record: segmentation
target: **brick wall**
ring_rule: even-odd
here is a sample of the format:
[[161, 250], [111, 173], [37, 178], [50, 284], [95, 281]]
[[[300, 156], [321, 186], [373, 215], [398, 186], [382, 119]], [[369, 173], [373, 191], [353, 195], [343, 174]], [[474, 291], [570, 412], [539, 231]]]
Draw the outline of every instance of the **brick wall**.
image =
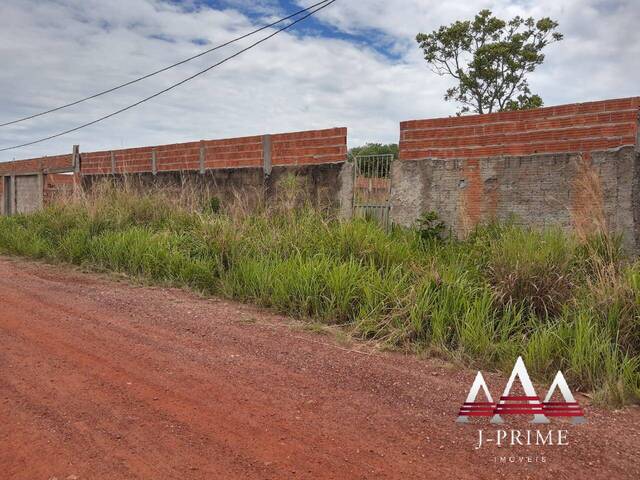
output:
[[272, 135], [272, 165], [302, 165], [345, 162], [347, 154], [347, 128], [334, 128], [330, 129], [298, 132]]
[[[35, 211], [52, 198], [53, 190], [59, 188], [54, 179], [59, 175], [47, 172], [51, 170], [55, 171], [66, 170], [71, 170], [73, 165], [72, 155], [68, 154], [0, 163], [0, 214], [6, 214], [5, 207], [7, 203], [14, 204], [8, 207], [18, 213], [25, 213]], [[14, 174], [16, 179], [12, 180], [15, 190], [13, 198], [5, 198], [4, 185], [7, 177]], [[47, 188], [46, 178], [53, 178], [51, 186]]]
[[434, 119], [405, 121], [400, 123], [400, 160], [412, 160], [430, 158], [485, 158], [506, 155], [531, 155], [535, 154], [598, 151], [636, 144], [638, 135], [638, 114], [640, 107], [640, 97], [627, 98], [550, 107], [532, 110]]
[[481, 221], [513, 219], [524, 224], [541, 226], [556, 225], [587, 231], [595, 228], [597, 222], [604, 223], [607, 228], [622, 233], [629, 247], [640, 248], [640, 189], [640, 155], [638, 149], [638, 115], [640, 108], [640, 97], [552, 107], [528, 111], [401, 122], [400, 160], [392, 166], [392, 218], [396, 223], [411, 225], [421, 213], [432, 210], [438, 213], [455, 235], [465, 236]]
[[4, 175], [39, 172], [48, 169], [72, 169], [72, 157], [71, 153], [66, 155], [61, 155], [14, 161], [0, 163], [0, 175]]
[[[201, 151], [203, 156], [205, 169], [228, 169], [248, 167], [262, 168], [263, 163], [264, 135], [235, 138], [141, 147], [108, 151], [82, 152], [81, 175], [90, 175], [152, 172], [152, 160], [155, 154], [157, 172], [200, 170]], [[345, 162], [347, 154], [347, 128], [332, 128], [328, 129], [285, 133], [271, 135], [271, 157], [273, 166], [295, 166]], [[0, 163], [0, 175], [37, 172], [48, 169], [72, 168], [72, 154]]]
[[45, 206], [57, 197], [67, 195], [73, 192], [75, 183], [75, 176], [71, 174], [46, 174], [43, 179], [43, 197]]
[[[207, 140], [186, 143], [125, 149], [120, 150], [82, 153], [82, 175], [134, 173], [152, 172], [152, 160], [155, 152], [157, 172], [199, 170], [201, 151], [203, 156], [205, 169], [222, 169], [252, 167], [263, 167], [263, 135], [217, 140]], [[271, 149], [272, 165], [303, 165], [345, 162], [347, 151], [346, 128], [327, 129], [271, 135]]]
[[[81, 169], [78, 180], [88, 188], [106, 175], [136, 174], [143, 189], [164, 185], [168, 188], [180, 188], [183, 176], [187, 175], [210, 194], [218, 195], [231, 202], [240, 191], [257, 202], [263, 196], [273, 194], [275, 181], [290, 172], [304, 178], [305, 191], [319, 202], [335, 196], [340, 184], [338, 174], [347, 157], [347, 128], [333, 128], [328, 129], [286, 133], [263, 136], [254, 136], [122, 149], [110, 151], [81, 152]], [[72, 154], [47, 157], [0, 163], [0, 175], [21, 175], [27, 173], [43, 173], [42, 194], [45, 203], [50, 201], [59, 193], [73, 190], [74, 176], [48, 173], [47, 169], [72, 169]], [[272, 177], [268, 182], [265, 178], [263, 168], [265, 157], [271, 157]], [[198, 175], [202, 166], [206, 175]], [[3, 192], [0, 184], [0, 199]]]

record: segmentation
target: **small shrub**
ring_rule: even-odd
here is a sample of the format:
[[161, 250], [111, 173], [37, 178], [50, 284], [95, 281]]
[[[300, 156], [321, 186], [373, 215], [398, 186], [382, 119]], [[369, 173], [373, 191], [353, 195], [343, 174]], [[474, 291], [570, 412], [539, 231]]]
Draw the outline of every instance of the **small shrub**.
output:
[[423, 241], [427, 242], [442, 238], [446, 228], [445, 224], [439, 220], [439, 217], [437, 213], [433, 211], [425, 212], [419, 217], [416, 223], [416, 230], [420, 239]]
[[215, 196], [210, 198], [209, 198], [205, 205], [204, 210], [204, 212], [213, 215], [219, 214], [221, 209], [221, 202], [219, 198]]

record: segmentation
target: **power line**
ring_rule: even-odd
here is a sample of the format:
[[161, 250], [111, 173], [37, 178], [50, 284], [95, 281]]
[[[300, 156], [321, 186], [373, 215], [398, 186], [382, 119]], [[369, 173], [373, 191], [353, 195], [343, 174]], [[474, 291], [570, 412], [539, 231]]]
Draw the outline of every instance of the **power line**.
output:
[[34, 114], [0, 124], [0, 128], [6, 126], [22, 122], [48, 114], [70, 107], [118, 90], [174, 68], [195, 59], [239, 41], [274, 26], [308, 11], [320, 5], [327, 3], [330, 0], [324, 0], [298, 11], [288, 16], [266, 25], [240, 36], [190, 57], [168, 66], [127, 82], [67, 104]]
[[187, 82], [234, 58], [290, 28], [321, 10], [333, 4], [336, 0], [331, 0], [326, 3], [291, 23], [277, 30], [273, 33], [248, 46], [232, 55], [204, 69], [189, 77], [135, 103], [92, 121], [62, 132], [30, 142], [0, 149], [1, 152], [24, 147], [39, 143], [71, 133], [95, 124], [124, 112], [163, 94]]

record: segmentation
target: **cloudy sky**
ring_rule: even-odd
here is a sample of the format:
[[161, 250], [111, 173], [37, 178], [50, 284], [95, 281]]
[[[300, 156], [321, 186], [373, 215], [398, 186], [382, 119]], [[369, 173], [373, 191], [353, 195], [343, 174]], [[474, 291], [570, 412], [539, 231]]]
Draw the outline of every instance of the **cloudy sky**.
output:
[[[185, 85], [121, 115], [73, 134], [37, 145], [0, 153], [0, 161], [69, 152], [75, 143], [85, 151], [340, 126], [349, 126], [349, 143], [353, 146], [369, 141], [397, 142], [399, 120], [453, 115], [458, 107], [441, 99], [450, 81], [429, 71], [414, 40], [416, 34], [471, 16], [484, 7], [501, 16], [550, 16], [558, 21], [566, 40], [547, 48], [547, 62], [529, 79], [533, 90], [549, 105], [617, 97], [640, 95], [640, 0], [448, 0], [339, 0], [296, 29], [282, 34]], [[0, 123], [63, 104], [124, 82], [194, 54], [316, 2], [307, 0], [197, 0], [174, 1], [152, 0], [0, 0]], [[61, 112], [0, 129], [0, 148], [22, 143], [77, 126], [139, 100], [214, 63], [255, 41], [258, 36], [225, 48], [146, 81]]]

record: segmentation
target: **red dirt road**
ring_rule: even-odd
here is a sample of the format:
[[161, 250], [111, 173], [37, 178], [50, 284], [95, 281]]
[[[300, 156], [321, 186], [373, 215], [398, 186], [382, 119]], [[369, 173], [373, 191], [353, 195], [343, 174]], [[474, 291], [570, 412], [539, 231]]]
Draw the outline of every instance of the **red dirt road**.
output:
[[[589, 424], [577, 427], [555, 423], [543, 428], [567, 428], [569, 446], [483, 448], [474, 451], [478, 427], [494, 431], [488, 424], [461, 426], [453, 422], [476, 372], [438, 361], [373, 351], [365, 345], [339, 343], [331, 336], [302, 331], [296, 322], [247, 306], [219, 300], [207, 300], [179, 290], [141, 287], [63, 268], [0, 257], [0, 479], [287, 479], [291, 478], [370, 479], [603, 478], [610, 480], [640, 478], [640, 412], [637, 407], [615, 412], [585, 407]], [[494, 456], [531, 457], [531, 463], [501, 464]], [[488, 374], [486, 378], [493, 393], [503, 389], [504, 377]]]

